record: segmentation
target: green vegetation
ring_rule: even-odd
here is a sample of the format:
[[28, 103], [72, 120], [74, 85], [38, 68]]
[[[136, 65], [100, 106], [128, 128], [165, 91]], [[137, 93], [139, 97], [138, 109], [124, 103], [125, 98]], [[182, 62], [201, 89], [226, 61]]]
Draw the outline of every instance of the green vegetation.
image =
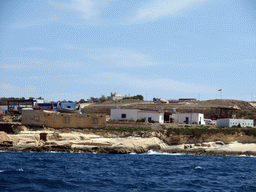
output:
[[145, 122], [146, 118], [140, 118], [142, 119], [137, 119], [136, 122]]
[[132, 99], [143, 100], [144, 99], [142, 95], [135, 95], [137, 96], [127, 97], [122, 98], [124, 99]]
[[106, 127], [104, 128], [103, 129], [103, 130], [107, 130], [118, 131], [125, 131], [129, 132], [142, 131], [151, 131], [151, 130], [150, 128], [136, 127], [121, 127], [117, 128], [113, 127]]

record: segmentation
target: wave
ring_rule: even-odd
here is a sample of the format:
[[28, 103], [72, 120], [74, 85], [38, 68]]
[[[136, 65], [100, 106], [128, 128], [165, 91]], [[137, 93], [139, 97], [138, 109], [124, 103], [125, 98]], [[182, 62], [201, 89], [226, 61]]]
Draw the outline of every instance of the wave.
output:
[[157, 152], [153, 150], [149, 150], [148, 152], [141, 154], [144, 155], [184, 155], [186, 154], [178, 153], [173, 153], [161, 152]]

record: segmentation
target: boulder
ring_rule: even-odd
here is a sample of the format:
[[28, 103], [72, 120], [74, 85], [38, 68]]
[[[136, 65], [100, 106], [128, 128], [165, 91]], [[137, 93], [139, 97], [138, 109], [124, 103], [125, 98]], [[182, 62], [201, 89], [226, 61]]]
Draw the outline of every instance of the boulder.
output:
[[225, 143], [221, 141], [215, 141], [216, 144], [221, 145], [225, 145]]
[[211, 147], [211, 144], [206, 143], [202, 143], [202, 145], [200, 146], [205, 147]]

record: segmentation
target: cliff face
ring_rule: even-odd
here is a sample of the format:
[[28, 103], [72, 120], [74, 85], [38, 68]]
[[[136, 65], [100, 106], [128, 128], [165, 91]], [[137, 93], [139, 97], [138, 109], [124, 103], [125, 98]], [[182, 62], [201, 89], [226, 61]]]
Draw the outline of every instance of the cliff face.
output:
[[162, 137], [162, 138], [166, 143], [170, 145], [189, 144], [193, 144], [206, 142], [210, 142], [221, 141], [225, 143], [225, 144], [229, 144], [236, 141], [240, 143], [256, 143], [256, 137], [252, 136], [245, 135], [241, 134], [230, 135], [226, 135], [222, 133], [219, 133], [211, 135], [205, 134], [204, 134], [199, 137], [187, 135], [171, 135], [168, 137]]
[[[17, 134], [8, 134], [4, 132], [0, 132], [0, 150], [23, 151], [34, 151], [41, 152], [45, 151], [78, 152], [117, 153], [144, 153], [151, 149], [157, 151], [175, 153], [206, 154], [226, 154], [225, 147], [231, 145], [225, 145], [236, 141], [239, 143], [246, 143], [250, 147], [248, 143], [256, 143], [256, 137], [254, 136], [243, 135], [243, 133], [229, 134], [218, 133], [216, 134], [203, 134], [199, 136], [179, 134], [167, 134], [167, 131], [154, 131], [150, 132], [146, 131], [138, 131], [134, 132], [124, 131], [102, 130], [70, 129], [43, 129], [30, 131], [23, 126], [18, 126], [19, 132], [15, 131]], [[225, 153], [216, 152], [211, 153], [222, 146]], [[244, 148], [243, 151], [254, 151], [256, 147], [252, 148]], [[241, 154], [239, 153], [235, 153], [234, 155]]]
[[245, 135], [241, 133], [235, 134], [234, 135], [230, 134], [216, 133], [218, 134], [203, 134], [199, 137], [191, 135], [179, 135], [171, 134], [168, 136], [163, 132], [142, 132], [144, 131], [138, 132], [128, 132], [108, 131], [101, 131], [96, 133], [103, 136], [104, 137], [110, 137], [114, 138], [123, 137], [129, 137], [129, 136], [146, 138], [155, 137], [159, 138], [159, 139], [164, 141], [166, 144], [171, 145], [192, 144], [207, 142], [210, 142], [221, 141], [226, 144], [229, 144], [236, 141], [239, 143], [256, 143], [256, 138], [255, 136], [251, 136]]

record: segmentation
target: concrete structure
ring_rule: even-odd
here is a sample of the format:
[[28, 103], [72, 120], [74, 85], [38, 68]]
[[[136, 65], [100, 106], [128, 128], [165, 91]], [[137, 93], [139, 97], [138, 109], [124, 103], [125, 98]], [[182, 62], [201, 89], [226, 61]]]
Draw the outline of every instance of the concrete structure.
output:
[[216, 121], [211, 119], [204, 119], [205, 123], [205, 125], [216, 125]]
[[122, 95], [120, 94], [115, 93], [117, 92], [113, 93], [111, 91], [110, 100], [119, 100], [123, 99]]
[[195, 98], [179, 98], [179, 101], [182, 102], [196, 101], [198, 100]]
[[66, 113], [52, 112], [41, 110], [22, 110], [22, 124], [24, 125], [28, 125], [43, 126], [55, 128], [102, 128], [106, 126], [106, 115], [104, 114], [88, 114]]
[[176, 113], [178, 114], [174, 114], [172, 115], [173, 121], [174, 123], [187, 124], [197, 124], [204, 125], [205, 123], [204, 118], [204, 114], [198, 113]]
[[143, 118], [147, 119], [144, 121], [149, 122], [150, 122], [153, 120], [158, 123], [164, 123], [164, 113], [160, 113], [156, 111], [144, 111], [136, 109], [111, 109], [111, 119], [114, 120], [122, 120], [127, 121], [132, 120], [137, 121], [135, 120]]
[[8, 106], [6, 105], [1, 105], [0, 108], [0, 114], [5, 114], [7, 112], [8, 108]]
[[158, 123], [164, 123], [164, 113], [162, 113], [155, 111], [138, 111], [137, 115], [138, 119], [145, 118], [146, 120], [146, 122], [151, 122], [153, 120]]
[[241, 127], [253, 127], [254, 125], [254, 120], [250, 119], [231, 119], [227, 118], [225, 119], [217, 119], [217, 126], [220, 127], [227, 127], [238, 126], [240, 124]]

